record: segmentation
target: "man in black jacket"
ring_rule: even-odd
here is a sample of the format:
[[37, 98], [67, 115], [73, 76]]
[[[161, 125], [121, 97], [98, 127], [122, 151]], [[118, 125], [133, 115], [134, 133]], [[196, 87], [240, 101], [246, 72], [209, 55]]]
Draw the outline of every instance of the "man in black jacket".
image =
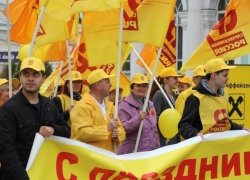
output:
[[193, 93], [186, 99], [183, 115], [178, 125], [179, 132], [184, 139], [188, 139], [197, 136], [204, 138], [202, 134], [206, 134], [216, 132], [220, 132], [230, 130], [239, 130], [244, 129], [248, 131], [250, 130], [233, 122], [228, 118], [228, 107], [227, 109], [228, 101], [228, 97], [227, 93], [225, 93], [223, 88], [225, 87], [227, 82], [229, 79], [228, 77], [229, 69], [235, 68], [235, 66], [228, 66], [221, 57], [216, 59], [213, 59], [206, 63], [204, 68], [206, 73], [206, 79], [202, 79], [198, 85], [193, 88]]
[[14, 96], [3, 105], [0, 111], [0, 160], [1, 164], [0, 177], [1, 180], [28, 180], [29, 178], [25, 169], [26, 167], [34, 139], [36, 133], [40, 133], [42, 136], [47, 137], [54, 135], [65, 137], [70, 137], [70, 129], [68, 125], [64, 120], [63, 116], [60, 115], [54, 104], [51, 100], [40, 95], [39, 92], [40, 87], [45, 80], [45, 66], [38, 58], [30, 57], [23, 60], [20, 69], [20, 81], [22, 85], [22, 89]]

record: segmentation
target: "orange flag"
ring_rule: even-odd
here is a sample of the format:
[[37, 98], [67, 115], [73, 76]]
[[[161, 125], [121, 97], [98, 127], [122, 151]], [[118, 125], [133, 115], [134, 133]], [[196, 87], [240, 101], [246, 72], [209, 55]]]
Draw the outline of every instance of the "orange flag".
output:
[[162, 47], [164, 43], [165, 36], [167, 32], [172, 16], [176, 2], [176, 0], [146, 0], [140, 1], [128, 0], [124, 7], [125, 10], [124, 15], [124, 20], [125, 24], [123, 28], [123, 41], [128, 42], [138, 42], [143, 43], [152, 44], [156, 46]]
[[[25, 8], [28, 1], [29, 0], [17, 0], [13, 1], [13, 2], [9, 4], [10, 18], [10, 22], [13, 24], [17, 23], [16, 22], [20, 17], [24, 10], [24, 8]], [[6, 7], [3, 11], [3, 13], [7, 18], [7, 12]]]
[[[24, 4], [19, 4], [19, 0], [11, 3], [12, 4], [10, 7], [10, 12], [14, 13], [17, 12], [15, 15], [17, 16], [10, 19], [14, 23], [10, 31], [11, 42], [12, 41], [22, 44], [26, 44], [30, 42], [31, 42], [32, 37], [37, 23], [37, 19], [38, 17], [35, 11], [38, 7], [36, 1], [34, 0], [27, 0], [27, 1], [24, 8], [23, 8]], [[19, 19], [18, 16], [18, 15], [20, 15]], [[22, 2], [25, 3], [25, 1]], [[22, 10], [22, 13], [19, 12], [21, 12]]]
[[231, 0], [228, 5], [224, 16], [214, 27], [207, 36], [206, 38], [195, 51], [183, 66], [181, 69], [181, 72], [184, 72], [189, 69], [193, 69], [199, 65], [203, 65], [211, 59], [214, 58], [223, 58], [224, 60], [228, 60], [232, 59], [248, 54], [250, 51], [250, 35], [249, 31], [250, 27], [250, 0]]
[[[167, 34], [165, 38], [164, 44], [160, 57], [159, 62], [155, 76], [157, 77], [164, 68], [169, 67], [175, 67], [176, 63], [176, 42], [175, 29], [175, 25], [174, 14], [172, 14], [172, 20], [171, 20]], [[151, 71], [152, 73], [157, 56], [157, 54], [158, 48], [153, 45], [149, 44], [146, 44], [143, 49], [140, 56], [141, 56], [144, 61]], [[137, 64], [146, 69], [142, 63], [140, 59], [138, 59], [137, 62]], [[149, 78], [151, 77], [150, 73], [147, 73]]]

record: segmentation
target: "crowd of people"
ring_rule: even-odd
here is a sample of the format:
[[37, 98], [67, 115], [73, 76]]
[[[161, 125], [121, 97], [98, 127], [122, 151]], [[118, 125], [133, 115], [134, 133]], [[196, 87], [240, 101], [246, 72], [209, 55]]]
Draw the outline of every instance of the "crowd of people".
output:
[[[137, 152], [150, 151], [161, 147], [178, 143], [182, 140], [188, 139], [196, 136], [203, 138], [205, 134], [230, 130], [250, 130], [231, 121], [228, 117], [227, 111], [228, 95], [224, 89], [228, 80], [228, 74], [230, 69], [235, 68], [234, 66], [228, 66], [223, 59], [219, 58], [211, 60], [203, 66], [198, 66], [193, 72], [193, 79], [183, 75], [179, 75], [174, 68], [164, 68], [157, 79], [163, 90], [162, 92], [154, 83], [151, 91], [149, 88], [149, 82], [146, 76], [140, 73], [135, 74], [130, 81], [130, 94], [126, 97], [122, 97], [122, 87], [119, 88], [119, 94], [116, 94], [116, 89], [111, 85], [110, 81], [115, 75], [108, 75], [102, 69], [98, 69], [91, 72], [87, 79], [90, 92], [81, 95], [82, 89], [82, 77], [79, 71], [72, 71], [73, 93], [70, 92], [69, 81], [69, 76], [62, 86], [62, 93], [52, 99], [47, 98], [40, 95], [39, 90], [45, 79], [45, 67], [41, 60], [34, 57], [30, 57], [23, 60], [21, 64], [19, 76], [20, 83], [18, 79], [12, 79], [13, 95], [9, 100], [9, 82], [5, 79], [0, 79], [0, 160], [1, 164], [0, 173], [0, 180], [16, 179], [21, 180], [29, 180], [26, 170], [25, 170], [36, 133], [40, 133], [44, 138], [54, 135], [77, 140], [119, 154], [117, 155], [132, 153], [135, 151], [137, 138], [139, 140]], [[181, 117], [178, 127], [178, 138], [174, 137], [169, 140], [164, 137], [160, 131], [158, 123], [158, 119], [162, 112], [169, 108], [174, 108], [180, 113]], [[118, 110], [118, 117], [114, 117], [115, 111], [115, 97], [119, 95]], [[147, 92], [150, 91], [150, 100], [145, 104]], [[138, 135], [139, 129], [142, 122], [143, 122], [141, 134]], [[73, 103], [71, 102], [70, 94], [73, 94]], [[220, 115], [214, 117], [215, 112]], [[176, 95], [176, 89], [180, 92]], [[18, 92], [15, 91], [19, 88]]]

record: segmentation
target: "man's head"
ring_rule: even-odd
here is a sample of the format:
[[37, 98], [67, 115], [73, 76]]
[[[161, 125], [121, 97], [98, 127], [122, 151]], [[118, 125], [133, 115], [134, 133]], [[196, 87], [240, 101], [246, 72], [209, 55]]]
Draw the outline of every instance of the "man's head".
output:
[[178, 89], [179, 93], [180, 93], [192, 86], [192, 81], [190, 77], [186, 76], [182, 77], [184, 78], [179, 78], [178, 87]]
[[196, 67], [193, 72], [193, 81], [196, 86], [200, 81], [201, 79], [205, 79], [206, 78], [206, 74], [204, 69], [204, 65], [200, 65]]
[[87, 79], [87, 84], [88, 82], [89, 88], [91, 93], [97, 93], [103, 97], [103, 98], [108, 96], [109, 94], [110, 87], [112, 87], [112, 86], [109, 79], [110, 78], [115, 76], [115, 74], [109, 75], [105, 73], [102, 69], [98, 69], [93, 71], [89, 74], [89, 75]]
[[[9, 98], [9, 83], [7, 79], [0, 79], [0, 105], [3, 105]], [[13, 92], [12, 90], [12, 95], [14, 95]]]
[[237, 66], [228, 66], [222, 58], [215, 58], [217, 59], [212, 59], [208, 62], [206, 63], [204, 67], [206, 74], [207, 81], [212, 81], [216, 87], [221, 88], [221, 87], [225, 87], [227, 82], [229, 79], [228, 77], [229, 69], [232, 69], [236, 67]]
[[28, 57], [23, 60], [21, 64], [19, 78], [20, 76], [20, 83], [22, 84], [23, 88], [24, 91], [28, 93], [35, 93], [39, 92], [39, 90], [42, 84], [44, 83], [45, 79], [45, 74], [44, 76], [45, 71], [45, 67], [43, 62], [39, 59], [34, 57]]

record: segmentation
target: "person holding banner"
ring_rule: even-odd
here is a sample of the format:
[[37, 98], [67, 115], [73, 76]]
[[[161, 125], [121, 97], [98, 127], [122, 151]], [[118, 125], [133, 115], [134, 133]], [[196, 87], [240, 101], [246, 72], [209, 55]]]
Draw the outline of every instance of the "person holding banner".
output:
[[[173, 106], [174, 106], [176, 97], [176, 95], [173, 90], [173, 89], [177, 89], [178, 82], [178, 78], [181, 77], [183, 77], [183, 75], [178, 75], [175, 69], [176, 68], [166, 68], [161, 71], [159, 79], [159, 82], [162, 86], [165, 93], [168, 97], [172, 105]], [[161, 113], [166, 109], [171, 108], [170, 104], [168, 102], [165, 98], [163, 94], [160, 90], [157, 90], [155, 94], [153, 95], [153, 99], [152, 99], [156, 112], [157, 120], [158, 120]], [[161, 147], [166, 146], [167, 144], [167, 140], [162, 134], [160, 131], [158, 123], [157, 122], [158, 132], [159, 130], [160, 143]], [[170, 142], [168, 143], [172, 144], [176, 143], [175, 140], [170, 140]]]
[[[62, 91], [62, 94], [58, 95], [58, 96], [53, 98], [53, 100], [60, 114], [63, 114], [64, 118], [64, 120], [68, 122], [69, 126], [71, 126], [70, 113], [74, 106], [69, 103], [71, 103], [70, 96], [69, 77], [69, 75], [67, 75], [66, 80], [64, 83]], [[78, 71], [71, 71], [72, 75], [73, 93], [73, 101], [75, 106], [82, 98], [81, 94], [82, 88], [82, 76], [80, 72]]]
[[28, 161], [32, 146], [36, 133], [42, 134], [45, 138], [53, 135], [65, 137], [70, 137], [70, 128], [67, 123], [59, 113], [53, 101], [39, 94], [39, 90], [42, 84], [45, 80], [45, 67], [43, 63], [40, 59], [33, 57], [29, 57], [22, 61], [20, 69], [20, 81], [22, 85], [22, 89], [14, 96], [2, 106], [0, 113], [0, 160], [2, 164], [1, 168], [0, 179], [3, 180], [28, 180], [29, 178], [25, 169]]
[[[191, 87], [189, 88], [178, 95], [177, 100], [176, 98], [175, 108], [180, 114], [182, 117], [184, 106], [185, 106], [185, 102], [188, 96], [192, 94], [192, 88], [194, 87]], [[200, 79], [205, 79], [206, 77], [205, 71], [204, 69], [204, 65], [200, 65], [196, 67], [193, 72], [193, 78], [192, 80], [195, 85], [196, 85], [202, 80]]]
[[109, 90], [112, 85], [111, 84], [109, 78], [114, 77], [116, 74], [110, 75], [106, 74], [102, 69], [98, 69], [91, 72], [87, 78], [87, 82], [89, 86], [90, 92], [85, 94], [83, 98], [76, 105], [72, 110], [70, 114], [71, 123], [71, 138], [80, 141], [87, 143], [94, 146], [108, 150], [114, 153], [114, 144], [120, 145], [120, 144], [125, 138], [125, 132], [123, 127], [121, 123], [118, 118], [114, 118], [114, 107], [112, 102], [109, 102], [106, 98], [109, 94]]
[[228, 66], [222, 58], [215, 58], [217, 59], [212, 59], [204, 65], [207, 79], [202, 79], [198, 85], [194, 89], [193, 93], [188, 97], [186, 101], [185, 106], [182, 117], [178, 125], [179, 133], [184, 139], [188, 139], [197, 136], [204, 138], [202, 135], [217, 132], [221, 132], [231, 130], [240, 130], [244, 129], [248, 131], [250, 130], [229, 120], [228, 113], [228, 95], [224, 92], [224, 88], [226, 84], [229, 79], [228, 77], [229, 69], [235, 68], [237, 66]]
[[138, 134], [139, 127], [142, 120], [144, 121], [142, 128], [142, 132], [139, 143], [138, 150], [137, 152], [148, 151], [156, 149], [160, 147], [159, 137], [157, 129], [157, 122], [155, 114], [155, 109], [152, 102], [148, 101], [146, 113], [143, 109], [145, 97], [147, 93], [148, 89], [148, 80], [146, 76], [140, 73], [137, 73], [132, 77], [130, 85], [130, 89], [131, 93], [127, 97], [123, 99], [119, 105], [118, 115], [122, 123], [126, 133], [126, 140], [122, 142], [121, 146], [118, 146], [117, 154], [124, 154], [133, 153], [135, 146]]

